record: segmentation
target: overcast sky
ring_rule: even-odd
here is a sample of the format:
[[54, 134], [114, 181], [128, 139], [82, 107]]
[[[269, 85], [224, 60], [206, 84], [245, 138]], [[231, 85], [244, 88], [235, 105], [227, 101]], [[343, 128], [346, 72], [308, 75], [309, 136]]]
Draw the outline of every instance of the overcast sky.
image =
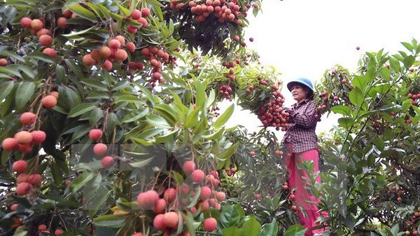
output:
[[[255, 42], [251, 43], [247, 40], [247, 45], [258, 52], [261, 56], [260, 60], [263, 65], [274, 65], [282, 74], [281, 79], [286, 83], [291, 79], [304, 76], [315, 82], [320, 79], [325, 71], [338, 63], [355, 73], [359, 58], [367, 51], [378, 51], [383, 48], [392, 53], [405, 49], [399, 42], [410, 42], [413, 37], [420, 41], [420, 31], [417, 25], [419, 18], [420, 0], [283, 0], [265, 0], [262, 4], [263, 13], [254, 18], [250, 9], [249, 14], [250, 25], [246, 30], [246, 38], [253, 37]], [[255, 115], [240, 111], [240, 107], [236, 107], [235, 112], [228, 123], [228, 127], [238, 124], [244, 125], [251, 131], [259, 131], [261, 123]], [[336, 121], [336, 117], [327, 119], [323, 118], [317, 128], [317, 133], [329, 130]], [[290, 106], [294, 101], [285, 87], [282, 92], [286, 97], [286, 105]], [[279, 138], [283, 137], [283, 132], [277, 132]], [[227, 107], [224, 103], [222, 107]], [[360, 50], [355, 49], [359, 46]]]

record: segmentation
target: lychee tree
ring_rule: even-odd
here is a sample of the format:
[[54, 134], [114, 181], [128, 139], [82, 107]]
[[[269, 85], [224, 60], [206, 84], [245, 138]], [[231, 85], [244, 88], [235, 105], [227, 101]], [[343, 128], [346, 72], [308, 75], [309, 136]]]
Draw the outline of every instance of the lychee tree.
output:
[[[277, 235], [277, 222], [258, 221], [250, 212], [245, 213], [240, 204], [233, 205], [226, 202], [227, 195], [221, 184], [220, 171], [231, 163], [230, 159], [238, 147], [237, 140], [224, 136], [236, 128], [226, 129], [224, 125], [232, 114], [234, 105], [219, 115], [218, 104], [221, 100], [248, 99], [253, 105], [250, 109], [255, 113], [261, 109], [259, 100], [272, 101], [271, 106], [280, 106], [284, 100], [278, 90], [275, 71], [259, 67], [257, 54], [248, 50], [242, 37], [247, 9], [252, 5], [257, 14], [260, 2], [242, 1], [211, 1], [190, 3], [177, 7], [182, 2], [136, 1], [31, 1], [7, 1], [7, 5], [1, 6], [0, 97], [2, 198], [0, 226], [3, 234], [33, 235], [38, 234], [75, 235], [202, 235], [207, 232], [219, 235], [238, 235], [236, 229], [239, 224], [247, 235]], [[282, 127], [287, 116], [273, 108], [261, 113], [266, 126]], [[210, 37], [205, 30], [210, 25], [215, 29]], [[195, 34], [185, 34], [186, 28]], [[203, 58], [196, 50], [207, 55]]]
[[322, 177], [324, 183], [321, 188], [324, 207], [330, 214], [329, 224], [335, 233], [342, 234], [355, 232], [368, 235], [417, 235], [420, 227], [419, 177], [420, 165], [419, 158], [418, 131], [420, 116], [420, 110], [418, 106], [420, 84], [418, 55], [420, 51], [420, 47], [414, 38], [411, 43], [402, 42], [406, 50], [391, 55], [383, 51], [367, 53], [360, 59], [358, 71], [352, 73], [338, 65], [326, 71], [321, 83], [317, 87], [318, 110], [332, 112], [342, 116], [338, 120], [338, 126], [322, 146], [325, 168]]

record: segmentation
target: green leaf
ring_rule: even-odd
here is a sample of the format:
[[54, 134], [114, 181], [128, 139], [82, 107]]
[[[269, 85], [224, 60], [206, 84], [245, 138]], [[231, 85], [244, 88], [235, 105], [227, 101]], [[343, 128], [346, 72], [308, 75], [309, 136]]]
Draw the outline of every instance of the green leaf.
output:
[[187, 117], [185, 121], [185, 124], [184, 124], [186, 128], [190, 128], [197, 124], [198, 120], [198, 114], [200, 110], [197, 108], [193, 110], [192, 111]]
[[[222, 230], [223, 236], [241, 236], [244, 230], [244, 229], [236, 227], [237, 226], [233, 226]], [[249, 235], [248, 232], [245, 231], [247, 236]]]
[[217, 155], [220, 159], [224, 160], [231, 157], [236, 151], [239, 145], [239, 142], [237, 142], [231, 146], [227, 149], [221, 153]]
[[129, 9], [128, 9], [124, 7], [119, 4], [116, 5], [119, 7], [121, 14], [122, 12], [124, 16], [129, 16], [131, 14]]
[[403, 44], [405, 48], [406, 48], [410, 51], [412, 52], [413, 50], [413, 48], [411, 44], [406, 42], [401, 42], [401, 44]]
[[[0, 67], [0, 74], [2, 73], [8, 75], [12, 74], [13, 75], [18, 77], [22, 77], [22, 76], [18, 70], [14, 68], [7, 66], [9, 67]], [[7, 78], [10, 76], [5, 76], [3, 77]]]
[[360, 88], [361, 91], [365, 91], [367, 86], [368, 82], [366, 78], [362, 76], [355, 76], [353, 80], [352, 79], [352, 84], [353, 82], [354, 86]]
[[[269, 224], [264, 225], [259, 235], [262, 236], [277, 236], [278, 232], [278, 227], [277, 223], [275, 219], [273, 219], [273, 221]], [[290, 234], [286, 235], [289, 236], [294, 236], [296, 235]]]
[[[64, 60], [65, 62], [71, 70], [76, 75], [78, 79], [84, 79], [85, 77], [82, 72], [80, 68], [81, 65], [76, 65], [75, 61], [71, 59], [66, 59]], [[89, 79], [88, 81], [90, 81]]]
[[104, 91], [99, 91], [93, 90], [89, 92], [87, 97], [85, 98], [88, 99], [110, 99], [110, 97], [109, 93]]
[[29, 54], [25, 57], [26, 60], [30, 60], [28, 59], [32, 58], [43, 61], [47, 63], [53, 64], [55, 63], [50, 56], [47, 55], [43, 53], [39, 52], [33, 52]]
[[89, 124], [92, 126], [96, 125], [98, 122], [103, 116], [104, 115], [103, 110], [97, 107], [95, 107], [91, 112], [89, 118]]
[[199, 108], [203, 108], [204, 104], [205, 104], [206, 98], [205, 89], [202, 83], [198, 81], [197, 81], [195, 85], [196, 88], [195, 103], [198, 109]]
[[395, 71], [399, 72], [401, 68], [400, 63], [397, 59], [393, 58], [390, 58], [390, 60], [391, 68]]
[[17, 108], [20, 108], [26, 105], [26, 103], [30, 100], [33, 95], [35, 91], [36, 86], [35, 83], [31, 82], [22, 82], [17, 89], [16, 94], [16, 104]]
[[107, 85], [95, 79], [85, 79], [81, 80], [82, 83], [87, 85], [93, 88], [95, 88], [101, 91], [108, 91]]
[[233, 205], [230, 205], [223, 209], [219, 219], [222, 228], [229, 228], [229, 227], [237, 225], [239, 222], [240, 217], [238, 209]]
[[14, 85], [14, 81], [6, 81], [8, 82], [3, 82], [0, 86], [0, 101], [1, 101], [10, 94], [10, 93], [13, 89]]
[[347, 129], [348, 129], [354, 124], [354, 120], [352, 118], [346, 117], [342, 117], [344, 118], [339, 118], [338, 121], [339, 125], [344, 128]]
[[229, 119], [233, 113], [234, 109], [234, 104], [232, 104], [216, 121], [213, 125], [214, 128], [219, 128], [225, 124]]
[[404, 66], [408, 69], [412, 66], [415, 61], [415, 57], [411, 55], [406, 57], [405, 57], [403, 61]]
[[93, 178], [95, 174], [93, 173], [85, 172], [77, 177], [77, 178], [73, 180], [70, 186], [70, 189], [71, 187], [73, 193], [75, 193], [84, 186]]
[[169, 128], [171, 127], [164, 118], [151, 114], [152, 115], [147, 116], [147, 118], [146, 119], [148, 123], [157, 128]]
[[0, 54], [0, 56], [3, 56], [13, 58], [21, 62], [25, 62], [24, 58], [16, 54], [9, 51], [1, 51]]
[[9, 65], [8, 68], [10, 69], [14, 69], [22, 71], [23, 73], [27, 75], [30, 79], [34, 79], [35, 78], [35, 74], [32, 69], [25, 65], [21, 64], [15, 64], [13, 65]]
[[243, 225], [243, 229], [247, 236], [258, 236], [261, 228], [261, 224], [256, 219], [255, 215], [251, 215], [249, 219], [245, 221]]
[[385, 147], [384, 141], [382, 140], [383, 139], [377, 136], [376, 138], [375, 136], [374, 142], [375, 146], [381, 151], [383, 151]]
[[76, 117], [83, 114], [88, 112], [92, 110], [96, 107], [95, 105], [88, 103], [84, 103], [80, 104], [75, 107], [69, 112], [68, 117]]
[[342, 105], [338, 105], [340, 106], [335, 106], [331, 108], [331, 112], [332, 111], [337, 114], [341, 114], [345, 116], [351, 116], [351, 111], [350, 107]]
[[68, 82], [68, 78], [66, 78], [66, 73], [64, 67], [60, 65], [56, 65], [56, 72], [57, 76], [56, 77], [59, 82], [63, 84], [66, 84]]
[[352, 103], [354, 105], [358, 108], [362, 107], [361, 106], [364, 101], [364, 97], [362, 92], [359, 87], [355, 87], [350, 93], [349, 96], [350, 100]]
[[125, 94], [127, 95], [122, 95], [117, 97], [114, 102], [115, 103], [126, 102], [130, 102], [144, 104], [144, 102], [138, 97], [133, 95]]
[[137, 168], [141, 168], [149, 164], [155, 157], [156, 156], [153, 156], [149, 158], [144, 160], [133, 162], [128, 164], [131, 165], [133, 167]]
[[62, 179], [62, 171], [59, 170], [61, 169], [57, 166], [56, 162], [51, 162], [51, 173], [54, 181], [57, 185], [61, 184], [63, 180]]
[[288, 228], [289, 229], [285, 232], [284, 236], [304, 236], [305, 234], [305, 232], [307, 228], [303, 226], [299, 225], [292, 225], [292, 226]]
[[380, 72], [382, 78], [388, 80], [390, 77], [390, 72], [389, 68], [385, 67], [381, 69]]
[[123, 118], [122, 123], [128, 123], [136, 121], [140, 119], [149, 113], [149, 109], [147, 108], [143, 108], [145, 109], [141, 109], [135, 110], [127, 115]]
[[82, 6], [76, 5], [71, 5], [73, 6], [69, 6], [69, 8], [72, 12], [76, 13], [79, 17], [89, 20], [93, 22], [97, 22], [97, 19], [94, 13], [93, 13]]
[[201, 136], [202, 138], [210, 140], [218, 139], [222, 137], [224, 131], [224, 127], [222, 127], [222, 128], [213, 133], [208, 133], [210, 134], [205, 133], [202, 135]]
[[154, 97], [151, 93], [147, 88], [143, 86], [139, 86], [139, 88], [146, 96], [151, 103], [153, 107], [154, 107], [156, 103]]
[[123, 226], [127, 216], [123, 215], [102, 215], [104, 216], [100, 216], [94, 219], [94, 224], [97, 226], [101, 226], [113, 228], [119, 228]]
[[116, 91], [126, 88], [130, 86], [130, 82], [127, 80], [123, 80], [119, 82], [114, 86], [114, 89], [113, 87], [112, 91]]
[[215, 91], [212, 89], [210, 92], [210, 94], [206, 101], [206, 103], [205, 107], [206, 109], [211, 106], [215, 99]]

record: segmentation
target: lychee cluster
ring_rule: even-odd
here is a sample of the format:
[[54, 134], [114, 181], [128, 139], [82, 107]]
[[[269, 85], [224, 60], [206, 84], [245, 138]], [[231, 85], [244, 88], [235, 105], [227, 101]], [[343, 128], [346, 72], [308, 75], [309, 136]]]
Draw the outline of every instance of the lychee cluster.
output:
[[166, 82], [165, 81], [162, 77], [162, 63], [163, 63], [169, 59], [169, 54], [162, 49], [158, 49], [155, 45], [150, 47], [146, 47], [142, 49], [142, 55], [149, 61], [152, 68], [152, 75], [150, 81], [152, 87], [155, 87], [157, 82], [162, 83]]
[[269, 102], [261, 108], [258, 112], [258, 117], [261, 121], [265, 127], [270, 127], [268, 126], [276, 127], [276, 130], [280, 130], [280, 126], [283, 132], [284, 130], [285, 132], [289, 118], [289, 113], [285, 112], [282, 107], [285, 100], [282, 94], [278, 90], [278, 86], [272, 85], [273, 92]]
[[17, 186], [16, 189], [16, 193], [19, 195], [25, 195], [31, 192], [34, 186], [35, 187], [40, 185], [42, 180], [42, 176], [39, 174], [31, 174], [29, 175], [25, 173], [28, 169], [28, 165], [27, 161], [23, 160], [19, 160], [14, 162], [11, 169], [19, 174], [16, 179]]
[[235, 70], [231, 69], [230, 68], [229, 73], [228, 72], [225, 76], [231, 80], [229, 81], [235, 81], [234, 71]]
[[139, 30], [137, 29], [147, 27], [148, 23], [146, 17], [147, 19], [150, 15], [150, 11], [148, 8], [144, 8], [140, 10], [137, 9], [133, 10], [133, 11], [129, 17], [130, 18], [137, 21], [137, 22], [141, 23], [141, 26], [139, 28], [136, 26], [131, 25], [127, 26], [127, 31], [132, 34], [134, 34]]
[[229, 85], [223, 85], [220, 87], [219, 94], [224, 95], [226, 99], [230, 100], [231, 99], [232, 89]]
[[408, 96], [409, 99], [410, 97], [413, 101], [410, 103], [413, 105], [418, 105], [420, 101], [420, 93], [416, 94], [409, 93]]
[[[106, 69], [108, 71], [112, 70], [112, 61], [117, 63], [122, 62], [126, 60], [128, 56], [127, 51], [134, 52], [135, 48], [134, 43], [130, 42], [126, 45], [126, 41], [124, 37], [119, 35], [112, 39], [108, 42], [108, 46], [103, 46], [99, 49], [95, 49], [89, 54], [84, 55], [82, 60], [84, 65], [88, 66], [92, 66], [99, 63], [103, 61], [101, 67]], [[126, 47], [125, 51], [122, 47]]]
[[228, 177], [229, 175], [229, 177], [234, 175], [237, 171], [237, 169], [233, 167], [227, 167], [226, 169], [225, 167], [225, 171], [227, 175]]
[[32, 35], [36, 35], [39, 39], [39, 43], [43, 46], [46, 47], [43, 51], [44, 54], [46, 54], [51, 57], [54, 58], [56, 57], [57, 53], [53, 48], [49, 48], [53, 43], [52, 33], [49, 29], [45, 29], [44, 26], [44, 20], [42, 19], [32, 19], [28, 17], [23, 17], [20, 22], [22, 27], [29, 29]]
[[[37, 230], [40, 231], [42, 233], [50, 234], [51, 232], [47, 227], [45, 224], [39, 224]], [[59, 228], [58, 228], [54, 231], [54, 235], [60, 235], [64, 233], [64, 230], [63, 230]]]
[[[98, 156], [102, 156], [106, 154], [108, 150], [107, 145], [106, 145], [103, 143], [98, 143], [94, 145], [93, 150], [94, 154]], [[98, 129], [91, 129], [89, 132], [89, 139], [90, 139], [95, 142], [100, 140], [103, 134], [102, 130]], [[107, 169], [111, 168], [114, 164], [115, 159], [111, 156], [106, 156], [101, 159], [101, 164], [103, 168]]]

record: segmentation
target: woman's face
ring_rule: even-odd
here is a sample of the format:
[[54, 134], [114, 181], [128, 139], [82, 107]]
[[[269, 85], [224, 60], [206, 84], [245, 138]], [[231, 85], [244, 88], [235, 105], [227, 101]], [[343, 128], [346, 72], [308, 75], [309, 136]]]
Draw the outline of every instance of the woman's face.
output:
[[300, 102], [307, 98], [306, 97], [308, 93], [309, 92], [307, 88], [297, 83], [295, 84], [293, 84], [291, 88], [291, 92], [294, 99], [298, 102]]

